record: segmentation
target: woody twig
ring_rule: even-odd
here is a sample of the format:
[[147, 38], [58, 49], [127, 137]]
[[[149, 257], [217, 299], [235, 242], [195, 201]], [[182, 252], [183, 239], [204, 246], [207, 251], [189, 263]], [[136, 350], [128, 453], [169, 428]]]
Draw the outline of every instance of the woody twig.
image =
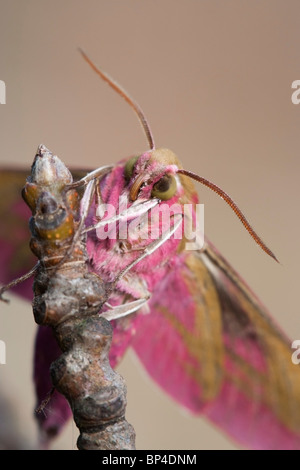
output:
[[135, 437], [134, 428], [125, 420], [126, 396], [126, 386], [123, 378], [110, 367], [108, 356], [112, 337], [112, 328], [108, 320], [97, 314], [110, 295], [112, 286], [106, 286], [97, 275], [89, 271], [84, 232], [77, 234], [81, 226], [78, 194], [72, 182], [72, 177], [65, 165], [44, 146], [40, 146], [34, 161], [31, 175], [28, 179], [23, 191], [23, 197], [32, 210], [31, 228], [32, 236], [30, 245], [33, 252], [39, 260], [35, 276], [33, 310], [35, 319], [38, 324], [51, 326], [63, 354], [51, 366], [51, 375], [54, 387], [66, 397], [72, 410], [75, 422], [80, 432], [77, 444], [79, 449], [93, 450], [135, 449]]

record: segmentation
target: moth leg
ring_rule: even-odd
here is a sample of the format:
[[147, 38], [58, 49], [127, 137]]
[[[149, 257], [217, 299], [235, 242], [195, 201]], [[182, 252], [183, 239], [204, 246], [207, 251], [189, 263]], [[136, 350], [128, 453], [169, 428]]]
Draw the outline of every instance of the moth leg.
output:
[[73, 237], [71, 244], [62, 260], [57, 266], [58, 267], [65, 262], [66, 259], [71, 255], [78, 240], [84, 233], [83, 228], [91, 206], [95, 192], [97, 197], [97, 202], [101, 197], [100, 190], [98, 184], [100, 177], [105, 175], [109, 170], [113, 168], [112, 166], [106, 166], [97, 169], [89, 173], [82, 179], [70, 185], [68, 185], [68, 189], [73, 189], [76, 183], [76, 187], [82, 184], [87, 184], [86, 188], [83, 195], [81, 203], [82, 209], [80, 220], [79, 224]]
[[39, 261], [31, 270], [22, 276], [18, 278], [3, 286], [0, 290], [0, 301], [5, 301], [3, 302], [9, 303], [9, 300], [2, 297], [3, 293], [13, 287], [26, 280], [32, 276], [37, 270], [39, 266]]
[[[103, 202], [102, 198], [99, 184], [97, 184], [95, 190], [96, 207], [99, 207]], [[100, 222], [101, 220], [100, 216], [97, 214], [97, 210], [96, 212], [96, 216], [95, 217], [97, 222]]]
[[115, 283], [117, 282], [126, 274], [137, 264], [146, 257], [150, 255], [154, 252], [173, 235], [182, 223], [184, 215], [182, 214], [176, 214], [173, 216], [175, 220], [173, 227], [168, 230], [162, 234], [161, 238], [151, 243], [145, 248], [143, 252], [137, 259], [130, 263], [127, 267], [123, 269], [114, 282]]
[[108, 302], [105, 302], [104, 306], [105, 305], [111, 309], [115, 309], [113, 308], [115, 307]]
[[91, 206], [95, 194], [96, 192], [97, 203], [101, 200], [101, 196], [100, 189], [98, 183], [102, 177], [110, 171], [114, 166], [105, 166], [97, 169], [87, 174], [85, 177], [78, 181], [67, 186], [67, 190], [72, 189], [81, 185], [85, 184], [87, 185], [82, 198], [81, 203], [82, 210], [79, 224], [73, 237], [71, 244], [62, 260], [57, 266], [57, 268], [63, 264], [67, 258], [71, 255], [78, 240], [85, 232], [83, 228]]
[[128, 315], [136, 311], [140, 308], [146, 304], [149, 299], [150, 295], [148, 298], [144, 298], [140, 299], [124, 304], [118, 306], [114, 306], [110, 309], [102, 313], [101, 312], [101, 316], [110, 321], [115, 320]]
[[122, 212], [111, 217], [109, 219], [101, 220], [95, 224], [85, 228], [83, 231], [84, 234], [90, 231], [115, 222], [123, 220], [133, 219], [140, 216], [144, 214], [156, 206], [159, 202], [159, 200], [155, 198], [141, 202], [134, 203], [128, 208]]
[[71, 255], [79, 239], [83, 234], [83, 227], [85, 223], [86, 218], [94, 196], [96, 180], [91, 180], [87, 185], [82, 200], [83, 212], [82, 210], [80, 221], [75, 233], [69, 246], [64, 255], [60, 261], [55, 267], [55, 271], [60, 268]]
[[79, 180], [68, 185], [67, 184], [67, 189], [74, 189], [79, 187], [83, 185], [85, 185], [94, 180], [98, 180], [103, 176], [113, 169], [113, 165], [108, 165], [106, 166], [100, 167], [90, 172], [84, 177]]
[[50, 401], [54, 393], [55, 389], [55, 387], [52, 387], [47, 394], [45, 398], [34, 412], [39, 413], [44, 412], [44, 410]]
[[83, 228], [91, 206], [95, 192], [97, 181], [95, 178], [94, 180], [92, 180], [88, 183], [81, 202], [82, 206], [82, 210], [79, 224], [73, 237], [72, 243], [70, 248], [68, 251], [72, 251], [76, 243], [82, 234], [83, 232]]
[[[153, 242], [147, 246], [141, 256], [140, 256], [126, 267], [117, 277], [113, 282], [110, 287], [111, 292], [122, 277], [139, 262], [147, 256], [153, 253], [157, 249], [166, 241], [171, 237], [182, 223], [183, 215], [181, 214], [175, 214], [174, 217], [175, 221], [173, 227], [169, 230], [163, 233], [161, 238]], [[111, 320], [114, 319], [119, 318], [135, 311], [147, 302], [150, 296], [147, 290], [145, 297], [132, 302], [115, 307], [102, 314], [106, 318]]]

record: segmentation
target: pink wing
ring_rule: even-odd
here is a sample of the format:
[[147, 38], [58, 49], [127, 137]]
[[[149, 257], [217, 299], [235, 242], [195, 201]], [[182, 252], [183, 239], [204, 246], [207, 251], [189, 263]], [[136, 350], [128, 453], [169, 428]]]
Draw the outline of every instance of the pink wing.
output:
[[203, 253], [181, 255], [182, 265], [171, 271], [156, 290], [150, 302], [151, 313], [144, 316], [133, 342], [134, 349], [142, 363], [152, 378], [179, 403], [195, 413], [202, 413], [244, 447], [255, 449], [300, 449], [300, 368], [292, 363], [290, 343], [273, 323], [263, 306], [222, 257], [209, 245]]

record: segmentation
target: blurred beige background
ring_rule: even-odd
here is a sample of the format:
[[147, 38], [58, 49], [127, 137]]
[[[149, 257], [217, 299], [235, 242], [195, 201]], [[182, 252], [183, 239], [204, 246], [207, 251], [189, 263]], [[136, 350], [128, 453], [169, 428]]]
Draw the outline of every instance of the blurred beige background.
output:
[[[141, 1], [137, 0], [25, 0], [0, 0], [0, 79], [7, 83], [7, 105], [0, 105], [0, 163], [30, 168], [38, 144], [43, 143], [70, 165], [94, 167], [115, 162], [125, 156], [145, 150], [147, 145], [135, 115], [124, 102], [93, 74], [77, 52], [78, 45], [84, 48], [93, 60], [124, 86], [143, 108], [151, 124], [158, 145], [170, 147], [182, 160], [185, 168], [196, 172], [218, 184], [234, 198], [262, 237], [282, 262], [279, 266], [257, 247], [222, 200], [199, 185], [200, 201], [205, 203], [206, 234], [248, 282], [292, 339], [300, 339], [300, 315], [298, 303], [299, 241], [300, 237], [299, 204], [300, 107], [291, 103], [291, 83], [300, 78], [300, 5], [298, 0], [254, 0], [247, 2], [240, 0], [184, 0]], [[146, 377], [130, 352], [119, 369], [128, 384], [127, 418], [136, 428], [138, 449], [230, 449], [236, 446], [203, 419], [190, 416], [176, 405]], [[0, 365], [0, 386], [13, 405], [19, 429], [33, 446], [36, 435], [32, 412], [34, 402], [31, 378], [31, 360], [35, 326], [30, 306], [13, 297], [10, 306], [0, 305], [0, 337], [7, 345], [7, 365]], [[76, 448], [77, 429], [71, 423], [52, 448]]]

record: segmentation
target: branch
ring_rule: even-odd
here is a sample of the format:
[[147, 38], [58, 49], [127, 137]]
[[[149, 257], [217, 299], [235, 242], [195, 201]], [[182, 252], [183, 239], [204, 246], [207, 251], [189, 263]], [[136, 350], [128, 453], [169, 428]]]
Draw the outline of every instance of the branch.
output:
[[[72, 183], [72, 176], [63, 163], [44, 146], [40, 146], [32, 167], [32, 173], [23, 190], [23, 196], [32, 211], [31, 229], [32, 233], [31, 248], [40, 261], [35, 275], [33, 309], [35, 319], [38, 324], [51, 326], [63, 354], [51, 366], [51, 375], [54, 387], [66, 397], [72, 410], [75, 422], [80, 431], [77, 445], [79, 449], [111, 449], [135, 449], [135, 434], [133, 428], [125, 419], [126, 397], [126, 387], [123, 378], [111, 369], [108, 357], [113, 331], [109, 322], [98, 314], [111, 293], [112, 285], [106, 286], [99, 277], [88, 270], [88, 256], [85, 245], [86, 239], [82, 229], [83, 225], [80, 215], [80, 208], [78, 194]], [[87, 184], [85, 194], [93, 188], [94, 180]], [[92, 198], [89, 194], [86, 199], [91, 202]]]

